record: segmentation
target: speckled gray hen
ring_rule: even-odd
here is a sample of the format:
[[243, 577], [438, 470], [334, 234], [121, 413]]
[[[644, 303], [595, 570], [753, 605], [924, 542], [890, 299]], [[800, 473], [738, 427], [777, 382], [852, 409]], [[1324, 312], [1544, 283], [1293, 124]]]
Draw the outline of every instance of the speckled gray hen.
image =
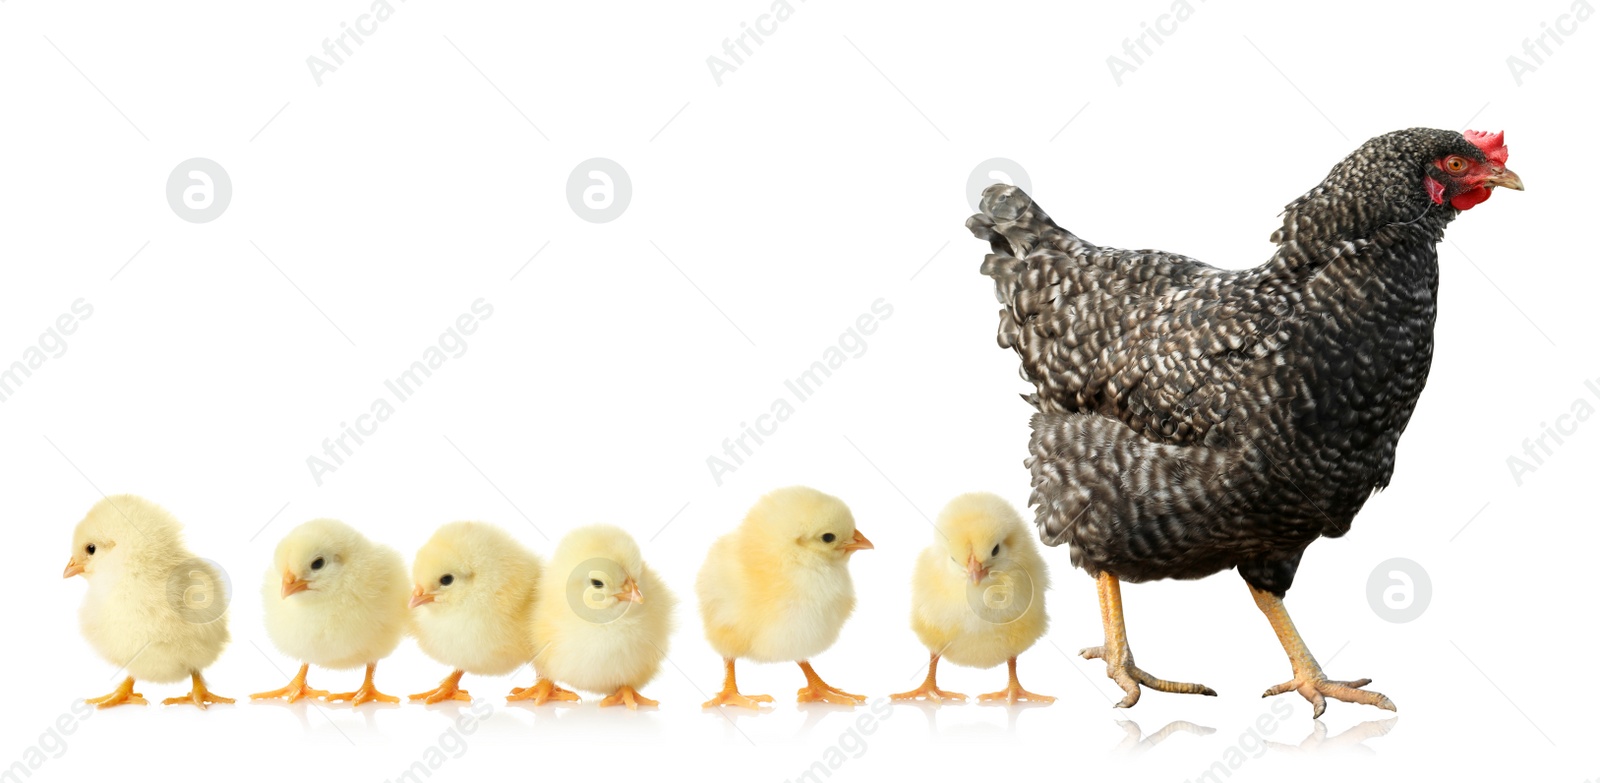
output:
[[1197, 578], [1233, 567], [1268, 601], [1288, 591], [1305, 548], [1321, 536], [1341, 537], [1372, 492], [1389, 484], [1397, 446], [1423, 388], [1431, 361], [1439, 274], [1436, 245], [1459, 212], [1482, 202], [1496, 186], [1521, 189], [1520, 179], [1506, 169], [1503, 136], [1417, 128], [1374, 137], [1334, 167], [1322, 183], [1286, 207], [1271, 259], [1255, 268], [1230, 272], [1170, 252], [1101, 248], [1056, 225], [1022, 190], [1001, 184], [988, 188], [967, 227], [993, 247], [980, 269], [993, 279], [1000, 304], [998, 342], [1022, 357], [1021, 375], [1034, 385], [1030, 467], [1037, 526], [1045, 544], [1068, 544], [1073, 563], [1095, 575], [1130, 581]]

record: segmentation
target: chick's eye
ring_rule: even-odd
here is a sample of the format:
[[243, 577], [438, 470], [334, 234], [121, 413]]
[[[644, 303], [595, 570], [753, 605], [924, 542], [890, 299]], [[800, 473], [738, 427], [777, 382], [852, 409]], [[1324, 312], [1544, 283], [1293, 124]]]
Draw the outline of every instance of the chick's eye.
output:
[[1000, 552], [1000, 545], [996, 544], [991, 552], [991, 556], [998, 556]]
[[88, 555], [92, 555], [96, 553], [96, 548], [95, 544], [91, 543], [86, 545], [85, 550]]
[[826, 543], [831, 543], [836, 540], [835, 534], [831, 533], [824, 533], [821, 538]]
[[440, 586], [447, 586], [453, 583], [454, 579], [453, 575], [449, 574], [446, 574], [440, 577], [439, 582]]
[[1459, 173], [1465, 170], [1468, 166], [1467, 161], [1463, 158], [1459, 156], [1450, 156], [1445, 161], [1445, 169], [1451, 173]]
[[325, 564], [325, 559], [320, 557], [313, 560], [310, 567], [314, 570], [320, 570]]
[[598, 589], [604, 587], [604, 583], [598, 579], [591, 579], [591, 586]]

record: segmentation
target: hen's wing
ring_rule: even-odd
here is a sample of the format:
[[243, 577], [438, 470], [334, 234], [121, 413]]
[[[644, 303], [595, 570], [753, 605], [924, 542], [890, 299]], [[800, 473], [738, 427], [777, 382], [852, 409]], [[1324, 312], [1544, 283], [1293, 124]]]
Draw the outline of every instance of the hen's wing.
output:
[[994, 279], [1000, 304], [999, 345], [1016, 350], [1022, 360], [1021, 373], [1037, 390], [1026, 399], [1045, 413], [1093, 412], [1118, 419], [1139, 435], [1164, 444], [1225, 446], [1229, 441], [1214, 427], [1251, 409], [1250, 376], [1270, 371], [1262, 359], [1280, 342], [1287, 302], [1240, 286], [1240, 276], [1177, 254], [1100, 248], [1057, 226], [1026, 194], [1013, 186], [997, 185], [986, 189], [979, 213], [967, 222], [976, 236], [989, 240], [996, 252], [986, 257], [981, 271]]

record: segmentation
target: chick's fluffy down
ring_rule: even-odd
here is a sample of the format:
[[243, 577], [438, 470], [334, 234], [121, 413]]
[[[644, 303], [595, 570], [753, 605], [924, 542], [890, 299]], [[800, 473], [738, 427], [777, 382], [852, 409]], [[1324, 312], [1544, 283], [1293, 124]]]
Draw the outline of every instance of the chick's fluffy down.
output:
[[[938, 518], [934, 543], [920, 554], [913, 573], [911, 625], [923, 645], [957, 665], [986, 668], [1000, 664], [1030, 648], [1045, 632], [1048, 624], [1044, 596], [1049, 584], [1048, 570], [1039, 553], [1033, 533], [1010, 504], [993, 494], [977, 493], [960, 496], [948, 504]], [[968, 557], [976, 557], [990, 573], [978, 585], [970, 582]]]
[[[572, 530], [559, 544], [543, 576], [530, 630], [535, 651], [534, 666], [541, 675], [583, 691], [608, 694], [625, 685], [639, 690], [654, 677], [667, 650], [677, 599], [646, 564], [634, 539], [620, 527], [595, 525]], [[618, 600], [615, 596], [631, 578], [644, 598], [640, 604]]]
[[[494, 676], [507, 674], [532, 659], [533, 648], [527, 633], [541, 570], [540, 558], [500, 528], [482, 522], [454, 522], [441, 527], [418, 553], [412, 572], [415, 586], [434, 596], [433, 601], [418, 606], [412, 613], [418, 646], [431, 658], [450, 667], [475, 674]], [[448, 574], [450, 585], [441, 584]]]
[[[351, 669], [379, 660], [392, 653], [406, 633], [409, 616], [409, 582], [402, 556], [393, 549], [370, 540], [349, 525], [329, 518], [309, 521], [292, 530], [278, 545], [273, 562], [264, 577], [262, 592], [268, 636], [280, 651], [297, 660], [332, 669]], [[285, 570], [307, 581], [310, 588], [284, 597], [281, 593]], [[311, 567], [319, 558], [323, 564], [320, 569]]]
[[[177, 682], [213, 664], [228, 641], [225, 576], [210, 562], [197, 558], [185, 548], [180, 523], [162, 507], [135, 495], [116, 495], [96, 503], [75, 529], [72, 558], [83, 565], [89, 588], [79, 614], [81, 631], [97, 653], [138, 680], [162, 683]], [[85, 551], [93, 543], [95, 555]]]
[[759, 662], [783, 662], [809, 659], [831, 647], [855, 607], [853, 585], [848, 568], [849, 553], [841, 548], [855, 536], [855, 522], [849, 508], [837, 498], [807, 487], [790, 487], [771, 492], [756, 503], [738, 529], [715, 541], [699, 574], [697, 588], [707, 640], [723, 658], [744, 658]]

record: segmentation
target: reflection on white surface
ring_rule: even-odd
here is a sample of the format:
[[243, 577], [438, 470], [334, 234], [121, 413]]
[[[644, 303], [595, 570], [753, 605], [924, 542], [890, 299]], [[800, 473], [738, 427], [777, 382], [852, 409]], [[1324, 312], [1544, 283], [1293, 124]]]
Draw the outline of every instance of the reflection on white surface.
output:
[[1132, 720], [1117, 720], [1118, 725], [1126, 731], [1126, 736], [1111, 752], [1131, 755], [1145, 752], [1177, 733], [1186, 733], [1201, 736], [1215, 734], [1216, 728], [1198, 725], [1186, 720], [1172, 721], [1146, 739], [1139, 724]]
[[1313, 731], [1297, 745], [1292, 745], [1270, 741], [1265, 744], [1274, 750], [1291, 753], [1306, 753], [1349, 752], [1367, 754], [1376, 754], [1376, 750], [1363, 744], [1368, 740], [1388, 734], [1398, 722], [1399, 718], [1395, 716], [1383, 720], [1362, 722], [1330, 738], [1325, 724], [1319, 719], [1314, 721]]

